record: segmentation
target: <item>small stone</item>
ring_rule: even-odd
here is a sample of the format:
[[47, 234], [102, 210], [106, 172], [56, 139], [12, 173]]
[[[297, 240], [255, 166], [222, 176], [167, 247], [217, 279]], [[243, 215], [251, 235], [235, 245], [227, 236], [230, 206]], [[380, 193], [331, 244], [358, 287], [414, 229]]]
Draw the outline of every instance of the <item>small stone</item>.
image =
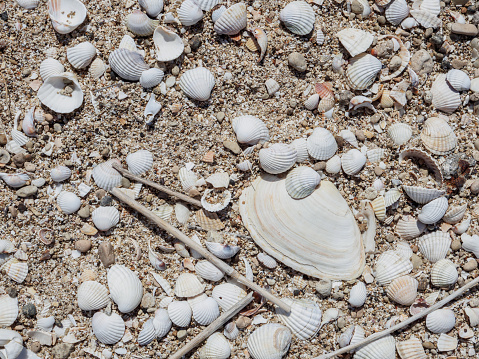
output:
[[171, 72], [174, 77], [175, 75], [175, 77], [179, 75], [180, 70], [178, 66], [174, 66]]
[[95, 192], [95, 197], [99, 200], [100, 200], [106, 195], [106, 191], [102, 189], [100, 189]]
[[431, 72], [432, 72], [434, 63], [429, 53], [425, 50], [420, 50], [413, 54], [411, 58], [410, 67], [419, 75], [427, 74]]
[[330, 295], [331, 293], [332, 288], [332, 284], [331, 280], [325, 279], [321, 279], [317, 282], [316, 283], [315, 288], [316, 292], [322, 296], [322, 297], [326, 297]]
[[452, 23], [451, 28], [451, 32], [456, 34], [468, 36], [475, 36], [478, 34], [478, 30], [476, 26], [472, 24], [470, 24]]
[[247, 328], [250, 324], [251, 326], [252, 319], [248, 317], [242, 316], [240, 316], [236, 321], [235, 323], [238, 328], [238, 329], [242, 329]]
[[12, 157], [12, 160], [17, 167], [23, 167], [24, 164], [26, 160], [25, 155], [22, 153], [18, 153]]
[[477, 93], [479, 92], [479, 77], [477, 78], [473, 78], [475, 79], [471, 80], [471, 85], [470, 90]]
[[16, 298], [17, 296], [17, 291], [15, 287], [9, 287], [6, 289], [6, 293], [12, 298]]
[[52, 350], [53, 357], [56, 358], [60, 359], [64, 359], [68, 358], [73, 351], [74, 350], [74, 346], [73, 344], [65, 343], [60, 343], [62, 344], [57, 344]]
[[313, 169], [316, 171], [320, 171], [325, 170], [326, 166], [326, 162], [322, 161], [320, 162], [318, 162], [313, 165]]
[[29, 162], [25, 162], [24, 165], [24, 169], [29, 172], [35, 172], [36, 168], [36, 167], [33, 163]]
[[471, 40], [470, 44], [471, 48], [476, 50], [479, 51], [479, 38], [475, 38]]
[[477, 261], [474, 259], [470, 258], [462, 267], [464, 271], [469, 272], [473, 271], [473, 270], [477, 269], [478, 265]]
[[378, 23], [381, 25], [387, 24], [386, 23], [386, 19], [385, 17], [381, 15], [382, 16], [378, 16], [377, 19]]
[[110, 150], [107, 146], [106, 148], [103, 148], [100, 153], [103, 158], [107, 158], [110, 152]]
[[292, 108], [295, 108], [297, 105], [297, 101], [293, 99], [292, 98], [289, 102], [289, 106]]
[[22, 314], [28, 318], [33, 318], [35, 317], [37, 313], [35, 305], [33, 303], [29, 303], [25, 305], [24, 305], [22, 309]]
[[224, 147], [232, 152], [237, 155], [241, 154], [241, 149], [236, 141], [226, 140], [223, 143]]
[[225, 113], [223, 112], [219, 112], [216, 114], [216, 118], [219, 123], [223, 123], [221, 122], [223, 121], [225, 117]]
[[366, 140], [366, 138], [363, 130], [357, 130], [355, 131], [355, 135], [357, 139], [357, 140], [362, 142]]
[[393, 56], [389, 64], [389, 69], [393, 71], [399, 68], [402, 62], [401, 58], [398, 56]]
[[151, 293], [147, 292], [143, 295], [143, 297], [141, 303], [141, 308], [145, 309], [152, 308], [155, 306], [155, 299], [153, 295]]
[[80, 218], [85, 219], [89, 218], [90, 214], [90, 206], [88, 205], [86, 205], [83, 207], [77, 212]]
[[469, 62], [457, 59], [453, 59], [455, 60], [452, 60], [451, 65], [454, 69], [460, 69], [465, 67], [468, 63]]
[[201, 45], [202, 41], [201, 40], [198, 36], [194, 36], [189, 40], [189, 44], [192, 51], [195, 52], [198, 50]]
[[341, 329], [345, 327], [347, 323], [345, 318], [344, 317], [340, 317], [339, 319], [338, 317], [338, 321], [337, 324], [339, 329]]
[[[430, 41], [436, 46], [439, 47], [443, 44], [444, 40], [442, 35], [437, 34], [435, 34], [433, 35], [432, 36]], [[427, 30], [429, 30], [428, 28]]]
[[81, 252], [81, 253], [85, 253], [90, 250], [92, 244], [91, 240], [87, 239], [82, 239], [84, 240], [79, 240], [75, 242], [75, 249]]
[[477, 178], [472, 184], [470, 188], [471, 192], [471, 193], [476, 194], [478, 194], [479, 192], [479, 181]]
[[121, 182], [121, 186], [124, 188], [129, 188], [131, 184], [129, 180], [130, 179], [128, 179], [124, 177], [122, 177]]
[[451, 245], [451, 249], [454, 251], [458, 251], [462, 247], [461, 242], [459, 239], [456, 239], [452, 241]]
[[86, 235], [93, 236], [97, 234], [98, 232], [98, 230], [94, 227], [90, 225], [87, 223], [85, 223], [80, 230], [81, 232], [82, 233]]
[[267, 278], [267, 280], [266, 280], [269, 286], [274, 286], [276, 282], [273, 278]]
[[187, 335], [187, 331], [185, 330], [180, 330], [177, 332], [177, 336], [178, 340], [182, 340], [186, 339]]
[[33, 342], [30, 347], [30, 350], [34, 352], [34, 353], [38, 353], [41, 349], [41, 346], [39, 342]]
[[364, 10], [364, 6], [358, 1], [357, 0], [353, 0], [351, 3], [351, 12], [357, 15], [362, 14]]
[[176, 174], [179, 173], [180, 168], [176, 165], [175, 164], [172, 168], [172, 172]]
[[375, 174], [378, 176], [382, 175], [384, 171], [380, 166], [376, 166], [374, 169]]
[[422, 343], [423, 347], [426, 349], [434, 349], [435, 347], [433, 343], [428, 341], [426, 341]]
[[0, 136], [0, 145], [3, 146], [7, 144], [8, 142], [8, 140], [5, 134], [3, 133], [1, 133]]
[[113, 247], [110, 242], [103, 241], [99, 246], [98, 249], [98, 253], [100, 260], [104, 266], [105, 267], [107, 267], [115, 263], [115, 256]]
[[414, 269], [417, 269], [421, 267], [423, 263], [421, 258], [416, 254], [413, 254], [411, 257], [411, 261]]
[[100, 201], [100, 206], [106, 207], [107, 206], [111, 206], [113, 201], [112, 197], [108, 195], [105, 195]]
[[29, 76], [31, 73], [31, 69], [27, 68], [25, 68], [22, 72], [22, 76], [25, 77]]
[[30, 185], [31, 186], [27, 186], [23, 187], [16, 191], [16, 195], [22, 198], [24, 198], [35, 195], [38, 191], [38, 189], [36, 186]]
[[53, 126], [54, 131], [58, 133], [61, 133], [62, 131], [62, 127], [59, 123], [55, 123]]
[[377, 113], [372, 116], [371, 115], [370, 122], [371, 124], [375, 124], [379, 122], [381, 118], [381, 114]]
[[292, 52], [288, 57], [288, 61], [289, 65], [299, 72], [303, 72], [306, 71], [307, 67], [306, 61], [305, 57], [301, 54], [297, 52]]
[[174, 86], [175, 86], [176, 82], [176, 77], [172, 76], [170, 76], [166, 79], [165, 83], [168, 88], [170, 88]]

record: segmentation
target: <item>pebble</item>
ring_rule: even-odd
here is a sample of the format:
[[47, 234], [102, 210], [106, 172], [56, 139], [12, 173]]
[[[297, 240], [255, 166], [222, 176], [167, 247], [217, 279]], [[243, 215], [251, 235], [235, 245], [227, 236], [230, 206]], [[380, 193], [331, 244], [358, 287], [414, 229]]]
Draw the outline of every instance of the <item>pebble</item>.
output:
[[100, 201], [100, 206], [106, 207], [107, 206], [111, 206], [113, 201], [112, 197], [108, 195], [107, 195], [103, 197], [102, 198]]
[[292, 52], [288, 57], [288, 61], [289, 65], [299, 72], [303, 72], [306, 71], [307, 67], [306, 61], [305, 57], [301, 54], [297, 52]]
[[16, 298], [17, 296], [17, 291], [15, 287], [9, 287], [6, 289], [6, 293], [12, 298]]
[[121, 186], [124, 188], [129, 188], [131, 184], [129, 180], [130, 179], [125, 178], [127, 177], [122, 177], [121, 182]]
[[31, 186], [27, 186], [23, 187], [16, 191], [16, 195], [22, 198], [24, 198], [35, 195], [38, 191], [38, 189], [36, 186], [30, 185]]
[[462, 267], [464, 271], [469, 272], [474, 270], [477, 269], [478, 265], [478, 264], [476, 260], [471, 258], [471, 259], [468, 260]]
[[147, 309], [149, 308], [153, 308], [155, 305], [155, 299], [153, 295], [151, 293], [147, 292], [143, 295], [143, 297], [141, 303], [141, 308]]
[[381, 15], [382, 16], [378, 16], [377, 19], [378, 23], [381, 25], [387, 24], [386, 23], [386, 19], [385, 17]]
[[168, 88], [170, 88], [174, 86], [175, 86], [176, 81], [176, 77], [172, 76], [170, 76], [166, 79], [165, 83]]
[[238, 328], [238, 329], [242, 329], [246, 328], [251, 324], [252, 320], [251, 318], [243, 316], [240, 316], [236, 321], [235, 323]]
[[22, 153], [18, 153], [12, 157], [12, 160], [17, 167], [23, 167], [24, 163], [25, 163], [26, 159], [25, 155]]
[[422, 343], [423, 347], [426, 349], [433, 349], [435, 348], [434, 344], [428, 341], [426, 341]]
[[471, 85], [470, 90], [474, 92], [479, 92], [479, 77], [477, 78], [475, 78], [471, 80]]
[[465, 67], [469, 63], [466, 61], [461, 60], [457, 59], [453, 59], [455, 60], [452, 60], [451, 64], [454, 69], [460, 69]]
[[234, 154], [238, 155], [241, 153], [241, 149], [236, 141], [226, 140], [223, 142], [223, 146], [227, 149], [234, 153]]
[[95, 197], [99, 200], [100, 200], [106, 195], [106, 191], [102, 189], [100, 189], [95, 192]]
[[355, 135], [358, 141], [364, 142], [366, 139], [365, 135], [363, 130], [356, 130], [355, 133]]
[[468, 36], [475, 36], [478, 34], [478, 30], [476, 26], [472, 24], [467, 24], [453, 23], [451, 26], [451, 32], [456, 34]]
[[34, 352], [34, 353], [38, 353], [41, 349], [41, 346], [39, 342], [33, 342], [30, 347], [30, 350]]
[[5, 145], [6, 145], [8, 141], [6, 136], [3, 132], [1, 135], [0, 133], [0, 145], [4, 146]]
[[471, 40], [470, 44], [471, 48], [476, 50], [479, 51], [479, 38], [475, 38]]
[[179, 67], [178, 66], [174, 66], [171, 72], [173, 76], [178, 76], [180, 71]]
[[33, 303], [29, 303], [25, 305], [24, 305], [22, 309], [22, 314], [28, 318], [32, 318], [35, 317], [37, 313], [35, 305]]
[[77, 212], [80, 218], [85, 219], [89, 218], [90, 214], [90, 206], [88, 205], [86, 205], [83, 207]]
[[62, 131], [62, 127], [59, 123], [55, 123], [53, 126], [54, 131], [58, 133], [61, 133]]
[[103, 158], [107, 158], [110, 152], [110, 150], [107, 146], [106, 148], [103, 148], [100, 153]]
[[65, 343], [60, 343], [62, 344], [57, 344], [52, 350], [53, 357], [56, 358], [60, 359], [64, 359], [68, 358], [73, 351], [74, 350], [74, 346], [73, 344]]
[[456, 239], [451, 242], [451, 248], [453, 251], [457, 251], [457, 250], [461, 249], [461, 241], [458, 239]]
[[224, 119], [225, 117], [225, 113], [223, 112], [219, 112], [216, 114], [216, 118], [219, 123], [221, 123]]
[[187, 331], [185, 330], [180, 330], [177, 332], [177, 336], [178, 340], [182, 340], [186, 339], [187, 335]]
[[42, 187], [46, 182], [47, 181], [43, 178], [37, 178], [39, 179], [32, 180], [31, 184], [36, 187], [39, 188], [37, 187]]
[[198, 50], [202, 43], [200, 37], [196, 36], [194, 36], [189, 40], [189, 44], [192, 51], [195, 52]]
[[79, 240], [75, 242], [75, 249], [81, 252], [81, 253], [85, 253], [90, 250], [92, 244], [91, 240], [87, 239], [82, 239], [84, 240]]
[[413, 254], [411, 257], [411, 261], [414, 269], [417, 269], [421, 267], [423, 263], [422, 259], [416, 254]]
[[470, 188], [471, 192], [471, 193], [476, 194], [478, 194], [479, 192], [479, 179], [475, 179]]
[[320, 162], [318, 162], [313, 165], [313, 169], [316, 171], [320, 171], [325, 170], [326, 166], [326, 162], [322, 161]]
[[374, 169], [375, 174], [378, 176], [382, 175], [384, 171], [381, 167], [377, 166]]
[[434, 63], [429, 53], [425, 50], [420, 50], [418, 51], [412, 55], [410, 65], [413, 70], [419, 75], [427, 74], [432, 72]]
[[389, 64], [389, 68], [392, 70], [396, 70], [401, 65], [402, 61], [400, 57], [398, 56], [394, 56], [391, 60]]
[[332, 288], [332, 283], [330, 280], [326, 279], [320, 279], [317, 283], [316, 281], [315, 289], [317, 293], [324, 297], [330, 296]]
[[113, 247], [110, 242], [103, 241], [98, 247], [98, 253], [100, 260], [105, 268], [106, 267], [115, 263], [115, 256]]
[[33, 163], [29, 162], [25, 162], [24, 165], [24, 169], [29, 172], [35, 172], [36, 168], [36, 167]]

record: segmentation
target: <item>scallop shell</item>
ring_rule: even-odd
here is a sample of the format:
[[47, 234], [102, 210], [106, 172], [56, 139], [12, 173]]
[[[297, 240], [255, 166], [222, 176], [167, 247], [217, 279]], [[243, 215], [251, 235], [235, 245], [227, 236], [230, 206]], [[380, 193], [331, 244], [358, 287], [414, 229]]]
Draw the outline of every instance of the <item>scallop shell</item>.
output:
[[396, 123], [392, 125], [391, 125], [388, 130], [388, 134], [391, 138], [394, 143], [398, 146], [400, 146], [408, 142], [409, 140], [412, 136], [412, 129], [410, 125], [403, 123]]
[[386, 9], [385, 12], [386, 19], [394, 25], [398, 26], [409, 14], [409, 8], [406, 1], [404, 0], [393, 0]]
[[239, 334], [239, 330], [234, 322], [231, 322], [225, 325], [223, 333], [225, 337], [231, 340], [235, 340], [238, 336]]
[[28, 10], [35, 9], [38, 5], [40, 1], [41, 0], [16, 0], [17, 4], [23, 8]]
[[48, 13], [52, 22], [53, 27], [59, 34], [66, 34], [71, 32], [81, 25], [86, 18], [87, 10], [83, 3], [77, 0], [48, 0]]
[[212, 90], [215, 84], [215, 79], [212, 73], [207, 69], [203, 67], [199, 67], [194, 69], [188, 70], [182, 75], [179, 81], [179, 85], [182, 90], [185, 94], [187, 96], [194, 100], [201, 101], [206, 101], [210, 98]]
[[288, 327], [295, 336], [302, 340], [306, 340], [316, 335], [320, 329], [322, 312], [318, 305], [313, 301], [306, 299], [301, 299], [283, 298], [282, 300], [291, 307], [291, 312], [287, 313], [279, 307], [275, 308], [278, 316], [282, 323]]
[[73, 47], [67, 49], [67, 58], [70, 63], [74, 68], [78, 69], [82, 69], [87, 67], [92, 61], [96, 54], [96, 48], [89, 42], [83, 42]]
[[140, 150], [129, 154], [126, 158], [126, 162], [128, 166], [128, 170], [135, 175], [139, 175], [144, 173], [148, 171], [152, 168], [153, 164], [153, 155], [150, 151], [146, 150]]
[[17, 298], [12, 298], [7, 295], [0, 295], [0, 327], [6, 327], [10, 326], [14, 323], [17, 318], [18, 314], [18, 302]]
[[[226, 208], [229, 204], [231, 200], [231, 192], [226, 190], [222, 191], [219, 193], [213, 189], [206, 189], [201, 199], [201, 203], [204, 209], [209, 212], [218, 212]], [[208, 198], [212, 192], [215, 198], [213, 203], [209, 203]]]
[[455, 315], [453, 310], [449, 309], [439, 309], [434, 311], [427, 315], [426, 320], [426, 325], [427, 329], [433, 333], [439, 334], [442, 333], [446, 333], [453, 329], [455, 325], [456, 321]]
[[143, 56], [136, 52], [134, 52], [124, 48], [120, 48], [110, 53], [108, 60], [112, 70], [121, 78], [130, 81], [138, 81], [140, 78], [143, 72], [149, 69], [148, 65], [145, 62]]
[[370, 86], [374, 81], [382, 66], [381, 62], [375, 57], [369, 54], [361, 54], [354, 57], [349, 61], [349, 65], [346, 71], [346, 80], [348, 84], [352, 89], [357, 90], [364, 90]]
[[339, 40], [349, 53], [353, 57], [362, 53], [366, 51], [371, 45], [374, 39], [373, 34], [363, 30], [351, 28], [347, 28], [340, 31], [336, 34], [338, 36]]
[[365, 284], [362, 282], [358, 282], [357, 284], [352, 287], [349, 296], [349, 304], [353, 307], [359, 307], [363, 306], [366, 300], [367, 294], [367, 290]]
[[39, 70], [42, 80], [45, 81], [51, 76], [54, 75], [58, 75], [64, 72], [64, 67], [58, 60], [51, 58], [47, 58], [41, 62]]
[[428, 234], [420, 238], [418, 242], [418, 246], [421, 253], [430, 261], [434, 263], [441, 259], [444, 259], [451, 245], [451, 239], [449, 233], [445, 233], [441, 231], [437, 231]]
[[455, 111], [461, 104], [461, 100], [459, 92], [455, 90], [447, 83], [445, 74], [439, 74], [431, 87], [432, 99], [432, 103], [435, 108], [439, 110], [447, 113], [451, 113]]
[[467, 91], [469, 90], [471, 85], [471, 81], [469, 77], [464, 71], [456, 69], [452, 69], [446, 74], [446, 79], [450, 86], [455, 90], [460, 92], [463, 91]]
[[379, 285], [386, 285], [390, 283], [395, 279], [411, 272], [413, 268], [413, 266], [410, 260], [403, 257], [398, 253], [394, 251], [389, 250], [381, 254], [378, 259], [376, 263], [375, 270], [375, 278]]
[[106, 71], [106, 66], [102, 59], [98, 58], [96, 58], [91, 64], [89, 69], [89, 73], [92, 78], [97, 79], [101, 77]]
[[336, 152], [338, 148], [336, 141], [334, 137], [331, 132], [324, 128], [318, 127], [314, 129], [312, 134], [308, 137], [307, 142], [307, 146], [309, 155], [315, 159], [321, 161], [330, 159]]
[[427, 359], [427, 356], [425, 352], [421, 341], [417, 338], [413, 336], [409, 339], [404, 341], [398, 341], [396, 344], [396, 348], [401, 359]]
[[27, 262], [19, 261], [19, 260], [15, 258], [11, 258], [10, 260], [3, 265], [1, 269], [6, 273], [8, 277], [18, 283], [23, 283], [28, 273], [28, 266]]
[[215, 299], [208, 297], [204, 294], [202, 294], [196, 297], [187, 299], [189, 303], [193, 313], [193, 317], [198, 324], [203, 325], [208, 325], [221, 315], [220, 313], [218, 305]]
[[326, 163], [326, 166], [325, 171], [330, 174], [338, 174], [341, 170], [341, 159], [339, 155], [335, 155], [329, 159]]
[[449, 209], [446, 213], [443, 218], [443, 221], [450, 224], [455, 224], [461, 221], [463, 218], [467, 209], [467, 202], [466, 204], [459, 206], [455, 206]]
[[385, 196], [385, 206], [388, 207], [392, 206], [393, 204], [397, 203], [401, 196], [401, 192], [396, 188], [393, 188], [391, 189], [385, 193], [384, 198]]
[[409, 276], [402, 276], [393, 280], [388, 286], [386, 291], [389, 298], [393, 301], [397, 303], [402, 305], [409, 306], [414, 303], [417, 295], [418, 280]]
[[112, 345], [120, 341], [124, 334], [125, 330], [125, 325], [123, 320], [119, 314], [113, 313], [109, 316], [106, 314], [101, 312], [97, 312], [92, 318], [92, 329], [97, 339], [103, 344]]
[[[52, 110], [59, 113], [70, 113], [81, 106], [83, 102], [83, 92], [74, 74], [66, 72], [56, 75], [51, 75], [42, 85], [38, 91], [37, 95], [42, 104], [43, 104]], [[71, 89], [71, 93], [63, 94], [64, 90], [66, 93], [66, 88]]]
[[66, 180], [70, 177], [72, 172], [71, 171], [68, 167], [64, 166], [58, 166], [50, 170], [50, 176], [54, 182], [61, 182]]
[[13, 244], [10, 240], [2, 239], [0, 239], [0, 254], [7, 254], [14, 253], [16, 250], [15, 246]]
[[81, 201], [79, 197], [74, 194], [74, 193], [66, 191], [62, 191], [58, 196], [57, 199], [57, 203], [61, 210], [66, 214], [71, 214], [75, 212], [79, 209], [81, 205]]
[[213, 9], [215, 6], [222, 2], [222, 0], [197, 0], [197, 2], [201, 9], [205, 11], [209, 11]]
[[135, 35], [140, 36], [148, 36], [152, 35], [158, 25], [159, 21], [150, 19], [146, 14], [139, 10], [135, 10], [128, 15], [126, 21], [126, 25], [129, 31]]
[[423, 129], [421, 133], [421, 138], [426, 148], [434, 154], [439, 155], [444, 155], [449, 153], [453, 151], [457, 144], [457, 138], [452, 129], [446, 121], [441, 118], [434, 117], [427, 119], [424, 124]]
[[248, 337], [247, 348], [249, 353], [253, 359], [282, 359], [288, 351], [291, 343], [292, 338], [290, 330], [286, 327], [280, 324], [274, 323], [270, 323], [262, 326], [257, 329]]
[[111, 159], [103, 163], [99, 164], [93, 169], [92, 174], [94, 180], [97, 186], [107, 191], [109, 191], [116, 187], [120, 185], [122, 177], [120, 173], [111, 166], [115, 163], [121, 166], [121, 162], [117, 159]]
[[226, 359], [230, 357], [231, 353], [231, 349], [230, 345], [224, 335], [218, 332], [216, 332], [209, 337], [206, 342], [204, 346], [200, 349], [199, 354], [199, 359]]
[[316, 188], [319, 184], [321, 180], [320, 175], [310, 167], [302, 166], [296, 168], [289, 172], [286, 178], [285, 184], [286, 190], [291, 197], [295, 199], [301, 199], [306, 197], [310, 195]]
[[[155, 47], [156, 55], [157, 60], [165, 62], [172, 61], [181, 56], [184, 50], [184, 45], [182, 40], [175, 32], [170, 29], [166, 27], [158, 26], [155, 30], [153, 35], [153, 39]], [[214, 77], [213, 79], [213, 85], [214, 83]]]
[[319, 94], [315, 93], [316, 94], [311, 95], [304, 103], [305, 108], [311, 111], [312, 111], [317, 108], [320, 100], [320, 98]]
[[447, 198], [443, 197], [435, 199], [422, 207], [420, 214], [418, 216], [418, 220], [425, 224], [433, 224], [439, 221], [443, 217], [446, 212], [448, 207], [448, 203]]
[[277, 263], [275, 259], [270, 256], [266, 254], [261, 252], [257, 256], [258, 261], [266, 267], [270, 269], [274, 269], [277, 265]]
[[384, 196], [379, 196], [371, 202], [371, 205], [373, 209], [374, 213], [376, 217], [379, 221], [384, 221], [386, 218], [386, 207], [385, 200]]
[[152, 88], [156, 86], [161, 83], [162, 80], [164, 75], [163, 71], [157, 68], [150, 68], [149, 70], [143, 71], [140, 77], [139, 81], [142, 87], [147, 88]]
[[225, 226], [221, 221], [216, 213], [211, 213], [205, 210], [201, 209], [195, 213], [195, 217], [196, 221], [200, 227], [207, 231], [212, 230], [220, 230], [224, 228]]
[[86, 311], [97, 310], [106, 307], [110, 301], [108, 293], [108, 289], [102, 284], [95, 281], [86, 281], [78, 287], [77, 296], [77, 300], [79, 308]]
[[245, 28], [247, 24], [247, 16], [246, 5], [243, 3], [237, 3], [225, 10], [214, 24], [214, 30], [220, 35], [233, 35], [238, 34], [241, 30]]
[[224, 273], [213, 264], [206, 260], [202, 260], [198, 262], [197, 262], [195, 266], [195, 270], [198, 275], [204, 279], [216, 282], [220, 280], [224, 277]]
[[348, 175], [352, 176], [358, 174], [366, 163], [367, 160], [365, 155], [357, 149], [352, 149], [347, 152], [341, 157], [341, 165], [344, 172]]
[[153, 324], [155, 328], [155, 332], [158, 338], [160, 338], [166, 335], [167, 335], [171, 328], [172, 324], [172, 323], [169, 317], [167, 310], [163, 309], [159, 309], [155, 311], [155, 316], [153, 320]]
[[431, 274], [430, 275], [432, 284], [437, 287], [443, 288], [447, 288], [455, 284], [458, 278], [458, 273], [454, 264], [454, 263], [447, 259], [441, 259], [434, 264], [431, 270]]
[[109, 206], [107, 207], [100, 207], [96, 209], [92, 212], [92, 219], [95, 226], [98, 230], [103, 231], [107, 231], [118, 224], [120, 216], [119, 211], [113, 207]]
[[388, 335], [358, 349], [354, 355], [354, 359], [396, 359], [395, 350], [395, 339], [390, 335]]
[[202, 20], [203, 16], [203, 12], [196, 1], [192, 0], [184, 0], [178, 10], [177, 9], [178, 18], [183, 26], [191, 26], [197, 23]]
[[437, 343], [437, 348], [439, 352], [446, 352], [453, 351], [457, 348], [458, 344], [458, 342], [457, 338], [450, 336], [446, 334], [442, 333], [439, 337]]
[[8, 185], [13, 188], [19, 188], [25, 185], [28, 180], [30, 180], [30, 177], [25, 173], [18, 173], [14, 174], [0, 173], [0, 178]]
[[192, 315], [192, 311], [190, 306], [187, 301], [172, 301], [168, 306], [168, 314], [171, 321], [176, 325], [180, 327], [187, 327], [190, 323]]
[[232, 307], [240, 300], [246, 296], [247, 294], [242, 288], [234, 284], [229, 283], [225, 283], [219, 285], [214, 288], [212, 292], [212, 296], [216, 301], [221, 308], [225, 311], [229, 310]]
[[141, 302], [143, 294], [143, 287], [137, 275], [128, 268], [122, 265], [114, 264], [109, 270], [107, 276], [108, 285], [111, 299], [116, 303], [120, 312], [124, 313], [128, 313], [134, 310]]
[[440, 28], [442, 25], [442, 20], [427, 11], [423, 10], [410, 10], [410, 13], [419, 24], [425, 28]]
[[250, 145], [254, 145], [258, 143], [261, 143], [269, 141], [269, 131], [263, 121], [258, 118], [254, 116], [249, 115], [246, 115], [233, 118], [231, 122], [234, 133], [235, 132], [238, 142]]
[[300, 35], [305, 35], [309, 34], [313, 30], [315, 21], [315, 13], [312, 7], [305, 1], [293, 1], [288, 4], [281, 10], [279, 18], [283, 23], [288, 30], [295, 34]]
[[199, 294], [203, 293], [204, 289], [205, 289], [205, 285], [200, 282], [196, 275], [189, 273], [183, 273], [176, 279], [175, 292], [176, 297], [183, 297], [187, 298], [196, 296]]
[[432, 189], [414, 186], [409, 186], [403, 185], [402, 188], [411, 199], [415, 202], [421, 204], [425, 204], [445, 194], [445, 191], [443, 190]]
[[154, 325], [154, 320], [155, 319], [151, 318], [144, 323], [142, 328], [138, 336], [138, 344], [141, 346], [147, 345], [150, 343], [157, 337], [156, 332]]
[[290, 169], [295, 163], [297, 154], [295, 149], [290, 145], [280, 143], [276, 143], [271, 146], [267, 148], [264, 148], [259, 151], [259, 157], [260, 165], [263, 170], [271, 174], [277, 174], [282, 173]]

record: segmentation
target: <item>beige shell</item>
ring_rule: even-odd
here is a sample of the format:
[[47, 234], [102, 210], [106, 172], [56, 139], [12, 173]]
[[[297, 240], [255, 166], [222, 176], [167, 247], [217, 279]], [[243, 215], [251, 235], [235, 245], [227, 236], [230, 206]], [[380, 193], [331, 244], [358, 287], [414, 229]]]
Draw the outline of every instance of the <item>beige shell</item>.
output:
[[370, 86], [371, 86], [382, 67], [380, 60], [373, 56], [369, 54], [361, 54], [354, 57], [349, 61], [349, 65], [346, 71], [346, 80], [349, 86], [354, 90], [364, 90]]
[[350, 54], [353, 57], [360, 54], [364, 52], [369, 48], [372, 43], [374, 39], [374, 35], [364, 30], [351, 28], [347, 28], [338, 32], [337, 35], [341, 43], [346, 49]]
[[396, 344], [396, 348], [401, 359], [428, 359], [424, 349], [421, 341], [413, 335], [410, 339], [403, 341], [398, 341]]
[[385, 200], [384, 196], [379, 196], [371, 202], [371, 205], [375, 214], [376, 218], [380, 221], [384, 221], [386, 218], [386, 209]]
[[103, 60], [99, 58], [96, 58], [91, 64], [89, 69], [89, 73], [92, 78], [97, 79], [101, 77], [105, 72], [107, 68]]
[[415, 202], [421, 204], [425, 204], [445, 194], [445, 190], [441, 190], [426, 188], [414, 186], [409, 186], [403, 185], [402, 188], [411, 199]]
[[410, 125], [403, 123], [396, 123], [392, 125], [391, 125], [388, 130], [388, 134], [391, 138], [394, 143], [398, 146], [400, 146], [408, 142], [412, 135], [412, 129]]
[[445, 233], [441, 231], [437, 231], [428, 234], [420, 238], [418, 242], [418, 246], [421, 253], [430, 261], [434, 263], [442, 259], [444, 259], [451, 246], [451, 239], [449, 233]]
[[395, 279], [403, 275], [405, 275], [411, 272], [413, 268], [412, 264], [409, 259], [403, 257], [395, 251], [390, 250], [381, 254], [378, 259], [375, 266], [375, 278], [379, 285], [386, 285], [390, 283]]
[[2, 266], [2, 270], [6, 273], [8, 277], [18, 283], [23, 283], [28, 273], [28, 266], [27, 262], [21, 261], [15, 258], [12, 258]]
[[470, 326], [473, 327], [479, 325], [479, 308], [472, 308], [468, 307], [464, 309], [465, 315], [467, 318]]
[[452, 129], [449, 125], [444, 119], [436, 117], [432, 117], [427, 120], [424, 124], [423, 129], [421, 133], [421, 138], [426, 148], [433, 153], [439, 155], [444, 155], [449, 153], [453, 151], [457, 144], [457, 138]]
[[253, 359], [281, 359], [288, 352], [292, 339], [290, 330], [283, 325], [275, 323], [268, 323], [258, 328], [248, 337], [247, 348], [249, 353]]
[[458, 273], [454, 264], [454, 263], [447, 259], [441, 259], [434, 264], [431, 270], [430, 279], [431, 277], [431, 282], [434, 286], [442, 288], [447, 288], [455, 284], [458, 278]]
[[466, 204], [459, 206], [455, 206], [449, 209], [446, 213], [443, 218], [443, 221], [450, 224], [455, 224], [461, 221], [463, 218], [467, 209], [467, 202]]
[[200, 227], [207, 231], [212, 230], [220, 230], [224, 228], [225, 227], [224, 222], [223, 224], [216, 213], [211, 213], [205, 210], [201, 209], [195, 213], [195, 217], [196, 221]]
[[457, 338], [448, 335], [444, 333], [442, 333], [439, 337], [437, 343], [437, 348], [439, 352], [444, 352], [453, 351], [457, 348], [458, 344], [458, 342]]
[[402, 276], [393, 280], [388, 286], [386, 291], [389, 298], [393, 301], [399, 304], [407, 306], [411, 305], [415, 301], [417, 294], [418, 281], [416, 279], [409, 276]]
[[199, 294], [203, 293], [204, 289], [205, 289], [205, 285], [200, 282], [196, 275], [189, 273], [184, 273], [176, 278], [175, 293], [176, 297], [184, 297], [186, 298], [193, 297]]

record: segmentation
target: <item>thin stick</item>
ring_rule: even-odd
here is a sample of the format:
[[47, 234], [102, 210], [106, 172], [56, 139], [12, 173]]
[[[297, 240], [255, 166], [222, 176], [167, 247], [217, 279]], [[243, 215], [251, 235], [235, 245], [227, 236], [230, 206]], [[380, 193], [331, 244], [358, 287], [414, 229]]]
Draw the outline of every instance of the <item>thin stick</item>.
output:
[[253, 295], [251, 291], [248, 295], [239, 301], [232, 307], [221, 315], [209, 325], [195, 337], [184, 346], [175, 353], [169, 356], [169, 359], [179, 359], [183, 356], [187, 354], [192, 350], [199, 345], [212, 334], [229, 320], [253, 300]]
[[115, 162], [112, 167], [122, 174], [125, 177], [154, 188], [171, 196], [177, 197], [179, 199], [194, 205], [198, 207], [202, 208], [202, 205], [200, 201], [193, 198], [189, 196], [172, 190], [165, 186], [163, 186], [154, 182], [135, 175], [125, 169]]
[[321, 355], [312, 359], [325, 359], [332, 358], [338, 355], [348, 352], [352, 350], [370, 343], [380, 338], [390, 334], [396, 331], [405, 327], [432, 312], [442, 307], [448, 303], [461, 295], [465, 292], [479, 283], [479, 276], [473, 280], [462, 287], [455, 291], [450, 295], [445, 298], [432, 306], [413, 316], [402, 322], [390, 328], [374, 334], [355, 344], [344, 347], [338, 350], [331, 353]]
[[222, 271], [232, 278], [251, 289], [257, 292], [264, 297], [284, 310], [289, 313], [292, 308], [274, 295], [255, 283], [248, 280], [232, 267], [215, 256], [200, 244], [194, 241], [181, 231], [156, 215], [148, 209], [124, 193], [118, 188], [114, 188], [110, 193], [129, 206], [138, 212], [142, 214], [151, 221], [188, 246], [196, 251]]

